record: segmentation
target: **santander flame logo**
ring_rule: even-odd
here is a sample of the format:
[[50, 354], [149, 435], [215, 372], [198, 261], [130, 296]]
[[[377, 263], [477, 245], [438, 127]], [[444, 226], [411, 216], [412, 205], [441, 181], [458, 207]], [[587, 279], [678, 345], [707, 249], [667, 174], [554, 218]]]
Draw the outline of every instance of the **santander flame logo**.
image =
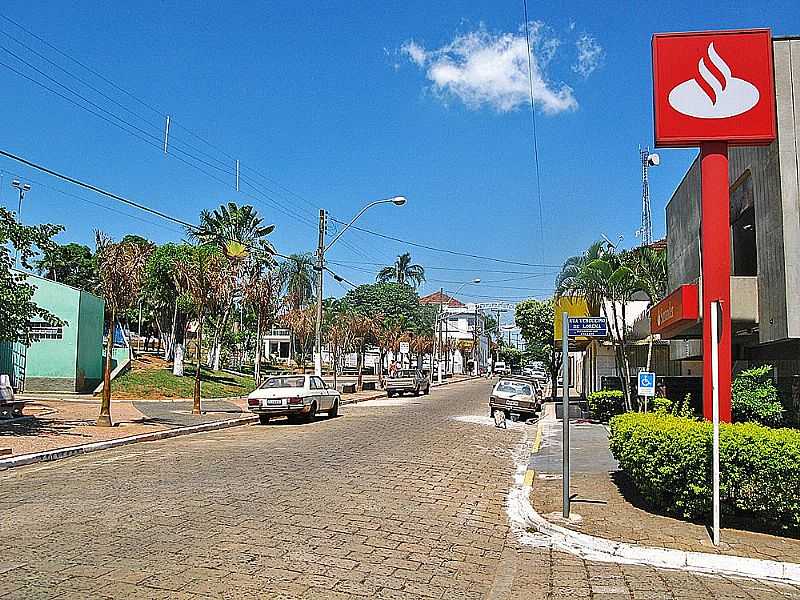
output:
[[669, 104], [677, 111], [688, 116], [706, 119], [720, 119], [732, 117], [748, 111], [758, 103], [760, 96], [758, 89], [748, 81], [734, 77], [729, 66], [716, 51], [713, 42], [708, 45], [706, 56], [700, 58], [698, 65], [698, 77], [684, 81], [671, 90], [668, 97]]

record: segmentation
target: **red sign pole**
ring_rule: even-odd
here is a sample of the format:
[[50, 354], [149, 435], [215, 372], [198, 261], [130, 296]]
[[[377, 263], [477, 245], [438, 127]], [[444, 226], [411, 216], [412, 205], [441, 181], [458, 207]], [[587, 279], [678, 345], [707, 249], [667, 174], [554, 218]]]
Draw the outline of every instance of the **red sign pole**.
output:
[[713, 371], [712, 366], [712, 334], [710, 313], [712, 309], [712, 302], [719, 301], [722, 313], [720, 321], [721, 334], [718, 348], [719, 366], [719, 413], [721, 422], [731, 422], [731, 376], [732, 366], [731, 343], [730, 282], [731, 265], [730, 244], [730, 209], [728, 163], [728, 147], [726, 142], [706, 142], [701, 145], [701, 205], [702, 209], [701, 236], [703, 323], [703, 408], [705, 418], [710, 420], [712, 416]]

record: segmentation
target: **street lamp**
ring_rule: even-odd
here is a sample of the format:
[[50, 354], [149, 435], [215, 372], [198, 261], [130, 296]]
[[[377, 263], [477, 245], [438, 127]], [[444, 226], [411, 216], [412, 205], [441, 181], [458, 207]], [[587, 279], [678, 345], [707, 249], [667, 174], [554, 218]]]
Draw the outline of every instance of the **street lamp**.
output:
[[[31, 185], [27, 183], [22, 183], [17, 179], [13, 179], [11, 185], [18, 190], [19, 196], [18, 209], [17, 214], [17, 218], [20, 224], [22, 224], [21, 213], [22, 202], [25, 195], [31, 188]], [[15, 268], [17, 265], [19, 251], [15, 249]]]
[[397, 206], [403, 206], [408, 201], [405, 196], [400, 195], [374, 201], [364, 206], [339, 232], [326, 246], [324, 240], [326, 216], [324, 209], [320, 209], [319, 236], [317, 255], [317, 264], [315, 268], [317, 272], [317, 302], [316, 321], [315, 354], [314, 362], [315, 366], [315, 375], [322, 376], [322, 360], [321, 356], [322, 350], [321, 330], [323, 309], [322, 304], [323, 287], [324, 255], [353, 224], [370, 208], [377, 205], [390, 203]]
[[[438, 347], [436, 354], [439, 359], [437, 367], [438, 382], [442, 383], [442, 372], [441, 349], [442, 344], [441, 337], [441, 322], [444, 318], [445, 314], [443, 310], [443, 290], [440, 290], [440, 313], [437, 317], [435, 327], [437, 335], [436, 340]], [[455, 296], [468, 285], [473, 284], [479, 284], [482, 280], [479, 278], [475, 278], [460, 285], [452, 295]], [[447, 329], [447, 325], [445, 325], [445, 345], [449, 336], [449, 332]], [[449, 357], [447, 357], [447, 362], [449, 365]]]

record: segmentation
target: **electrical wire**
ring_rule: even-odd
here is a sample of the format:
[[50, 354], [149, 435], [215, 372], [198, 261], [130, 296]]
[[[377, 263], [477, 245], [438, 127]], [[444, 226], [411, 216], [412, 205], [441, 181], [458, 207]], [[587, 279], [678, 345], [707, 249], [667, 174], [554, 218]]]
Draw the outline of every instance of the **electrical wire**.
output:
[[535, 113], [535, 109], [532, 66], [532, 60], [529, 29], [529, 22], [527, 0], [523, 0], [525, 30], [528, 62], [528, 70], [530, 101], [530, 112], [536, 179], [539, 220], [540, 247], [541, 249], [540, 258], [544, 263], [544, 232], [540, 169]]
[[[557, 265], [549, 265], [516, 261], [467, 253], [448, 249], [440, 248], [403, 239], [353, 225], [350, 228], [378, 237], [415, 247], [435, 252], [445, 253], [458, 256], [501, 263], [531, 267], [557, 267]], [[342, 221], [335, 219], [331, 219], [341, 224], [347, 224]]]

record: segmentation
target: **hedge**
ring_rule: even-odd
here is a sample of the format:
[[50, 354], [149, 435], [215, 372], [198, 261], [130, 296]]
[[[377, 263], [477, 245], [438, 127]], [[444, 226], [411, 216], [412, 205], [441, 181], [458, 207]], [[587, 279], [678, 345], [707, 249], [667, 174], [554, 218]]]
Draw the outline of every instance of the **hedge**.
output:
[[[644, 499], [657, 508], [690, 519], [699, 519], [711, 513], [712, 439], [712, 423], [661, 414], [628, 413], [612, 418], [610, 445], [612, 453]], [[722, 424], [720, 430], [720, 496], [723, 515], [756, 521], [764, 528], [796, 534], [800, 533], [800, 431], [792, 429], [773, 429], [752, 423]]]
[[623, 392], [620, 390], [601, 390], [589, 394], [587, 398], [588, 404], [593, 417], [597, 420], [606, 422], [613, 416], [624, 412], [624, 407]]

